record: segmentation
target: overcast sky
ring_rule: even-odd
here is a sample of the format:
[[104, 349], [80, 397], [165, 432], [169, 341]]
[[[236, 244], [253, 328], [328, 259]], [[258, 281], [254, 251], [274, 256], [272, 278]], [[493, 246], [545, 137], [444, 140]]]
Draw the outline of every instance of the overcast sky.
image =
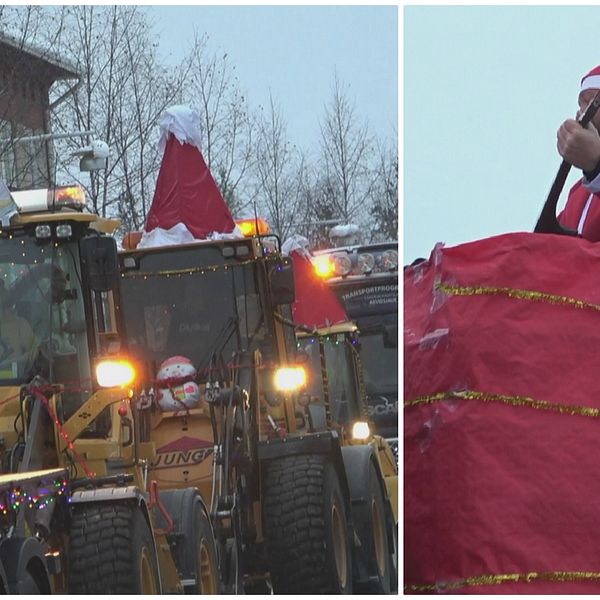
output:
[[[532, 231], [561, 161], [556, 149], [556, 132], [561, 123], [575, 114], [581, 77], [600, 62], [600, 6], [516, 6], [405, 6], [403, 15], [404, 117], [404, 258], [406, 264], [418, 256], [428, 257], [435, 243], [440, 241], [450, 245], [512, 231]], [[582, 173], [573, 169], [558, 206], [563, 205], [569, 188]]]
[[396, 139], [398, 134], [398, 7], [389, 3], [385, 6], [273, 6], [151, 6], [148, 12], [156, 19], [162, 56], [169, 54], [175, 59], [189, 48], [195, 31], [209, 34], [209, 50], [227, 53], [231, 65], [235, 67], [241, 89], [247, 92], [251, 106], [268, 105], [270, 90], [287, 123], [289, 140], [308, 150], [319, 142], [319, 119], [323, 117], [323, 107], [330, 99], [336, 69], [342, 83], [349, 86], [349, 98], [356, 102], [356, 115], [368, 122], [378, 137]]

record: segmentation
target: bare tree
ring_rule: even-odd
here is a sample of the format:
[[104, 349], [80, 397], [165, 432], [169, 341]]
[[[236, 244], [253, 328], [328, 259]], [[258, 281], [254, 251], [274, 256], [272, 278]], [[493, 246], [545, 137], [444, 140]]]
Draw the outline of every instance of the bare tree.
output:
[[378, 145], [378, 162], [374, 171], [373, 186], [371, 190], [371, 201], [373, 220], [370, 235], [372, 241], [382, 241], [398, 239], [398, 155], [395, 148]]
[[[142, 7], [125, 5], [111, 6], [78, 5], [57, 7], [0, 6], [0, 30], [10, 32], [24, 42], [35, 41], [42, 55], [60, 56], [80, 77], [79, 85], [59, 80], [50, 89], [50, 122], [46, 128], [61, 136], [84, 130], [107, 142], [112, 149], [107, 170], [89, 175], [80, 173], [71, 154], [87, 140], [65, 139], [56, 142], [56, 173], [52, 172], [48, 161], [47, 180], [79, 181], [87, 190], [92, 210], [102, 215], [119, 216], [129, 228], [140, 228], [145, 221], [161, 159], [156, 150], [159, 117], [170, 104], [188, 103], [201, 114], [202, 152], [233, 214], [242, 214], [256, 197], [268, 214], [275, 230], [284, 238], [294, 229], [324, 243], [326, 230], [334, 221], [357, 221], [379, 230], [390, 223], [397, 201], [397, 183], [391, 182], [389, 157], [380, 156], [378, 165], [371, 165], [372, 145], [367, 126], [359, 118], [336, 74], [331, 102], [325, 106], [325, 115], [320, 127], [321, 153], [317, 162], [311, 165], [287, 138], [285, 120], [271, 97], [269, 109], [258, 117], [250, 110], [247, 96], [242, 91], [226, 53], [209, 53], [207, 37], [196, 37], [186, 58], [177, 67], [167, 69], [159, 59], [146, 13]], [[14, 159], [19, 137], [29, 132], [13, 127], [6, 135], [0, 131], [0, 138], [10, 137], [8, 147]], [[0, 68], [0, 129], [2, 125], [2, 103], [6, 84]], [[17, 172], [31, 156], [21, 152]], [[0, 146], [0, 171], [5, 163]]]
[[290, 143], [287, 137], [286, 126], [279, 107], [270, 95], [269, 109], [259, 117], [256, 170], [257, 186], [257, 203], [266, 210], [272, 228], [283, 240], [293, 231], [303, 214], [303, 203], [305, 199], [305, 187], [306, 167], [304, 157]]
[[[78, 179], [87, 189], [94, 211], [104, 216], [120, 216], [130, 228], [140, 228], [144, 223], [160, 161], [155, 148], [159, 133], [158, 122], [165, 108], [179, 100], [188, 66], [185, 61], [177, 68], [168, 70], [159, 62], [149, 22], [141, 7], [123, 5], [108, 7], [83, 5], [70, 7], [69, 16], [70, 41], [62, 47], [62, 54], [69, 57], [83, 78], [74, 97], [66, 102], [53, 118], [53, 129], [58, 132], [74, 128], [91, 131], [110, 146], [111, 153], [107, 169], [90, 175], [89, 179], [81, 177], [74, 165], [65, 162], [61, 166], [71, 179]], [[62, 144], [61, 156], [68, 156], [79, 144], [69, 140]]]
[[315, 250], [330, 247], [330, 243], [328, 234], [331, 226], [341, 222], [336, 207], [336, 200], [339, 196], [339, 191], [336, 187], [336, 183], [331, 180], [324, 174], [320, 172], [313, 166], [305, 178], [305, 182], [302, 188], [303, 198], [302, 202], [303, 216], [298, 232], [309, 240], [310, 247]]
[[320, 127], [321, 133], [321, 179], [327, 182], [326, 189], [333, 193], [326, 199], [331, 203], [336, 216], [345, 221], [357, 218], [366, 206], [371, 183], [369, 162], [372, 154], [372, 144], [367, 125], [360, 122], [356, 115], [355, 105], [351, 102], [336, 73], [334, 81], [333, 96], [329, 105], [325, 107], [325, 117]]
[[207, 36], [200, 37], [196, 36], [190, 54], [190, 72], [183, 95], [185, 101], [199, 112], [202, 125], [202, 153], [220, 190], [234, 214], [241, 212], [249, 202], [250, 198], [241, 196], [240, 185], [247, 177], [252, 164], [254, 124], [249, 112], [247, 97], [240, 89], [235, 73], [235, 68], [229, 64], [227, 53], [209, 53]]

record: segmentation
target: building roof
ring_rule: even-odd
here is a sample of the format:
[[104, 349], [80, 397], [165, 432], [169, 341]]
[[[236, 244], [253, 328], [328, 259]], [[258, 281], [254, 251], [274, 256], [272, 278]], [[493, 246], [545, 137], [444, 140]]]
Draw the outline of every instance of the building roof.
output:
[[75, 67], [71, 65], [66, 61], [55, 56], [49, 51], [25, 42], [3, 32], [0, 32], [0, 55], [5, 52], [16, 54], [20, 52], [27, 54], [30, 58], [32, 62], [36, 62], [42, 67], [52, 81], [67, 79], [78, 79], [80, 76]]

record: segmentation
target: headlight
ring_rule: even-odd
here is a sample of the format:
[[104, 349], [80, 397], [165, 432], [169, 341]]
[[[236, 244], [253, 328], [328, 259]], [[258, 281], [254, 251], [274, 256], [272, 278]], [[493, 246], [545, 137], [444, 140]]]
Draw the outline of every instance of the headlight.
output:
[[276, 370], [274, 378], [274, 383], [277, 390], [289, 392], [301, 389], [306, 383], [306, 372], [304, 368], [299, 366], [295, 367], [290, 367], [280, 368]]
[[103, 359], [96, 366], [96, 377], [99, 385], [103, 387], [120, 387], [125, 386], [133, 382], [135, 378], [135, 369], [129, 361], [122, 359]]
[[394, 250], [387, 250], [382, 254], [381, 261], [383, 268], [390, 270], [395, 270], [398, 266], [398, 253]]
[[332, 258], [334, 265], [335, 274], [342, 277], [348, 274], [351, 270], [352, 266], [352, 262], [349, 256], [345, 254], [335, 254]]
[[358, 267], [361, 272], [366, 274], [372, 272], [375, 264], [375, 260], [373, 255], [368, 253], [358, 255]]
[[334, 265], [329, 256], [327, 255], [319, 255], [312, 258], [313, 267], [318, 276], [323, 278], [327, 278], [332, 276], [334, 272]]
[[56, 234], [57, 238], [67, 238], [71, 236], [72, 234], [72, 228], [70, 224], [60, 224], [56, 226]]
[[49, 239], [52, 235], [52, 231], [50, 226], [46, 224], [41, 224], [43, 225], [37, 225], [35, 229], [35, 232], [36, 238], [41, 239]]
[[352, 431], [352, 439], [357, 440], [367, 440], [370, 436], [370, 428], [367, 422], [358, 421], [353, 424]]

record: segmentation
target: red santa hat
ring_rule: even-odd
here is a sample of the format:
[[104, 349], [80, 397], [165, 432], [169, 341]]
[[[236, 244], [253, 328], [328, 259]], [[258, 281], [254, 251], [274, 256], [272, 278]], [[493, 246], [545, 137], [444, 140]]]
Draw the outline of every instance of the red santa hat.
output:
[[289, 255], [293, 262], [296, 296], [292, 308], [293, 319], [295, 323], [314, 329], [326, 328], [341, 323], [350, 321], [341, 303], [327, 284], [316, 276], [308, 250], [308, 239], [295, 234], [282, 245], [282, 252]]
[[586, 90], [591, 89], [600, 90], [600, 65], [594, 68], [581, 79], [581, 85], [580, 94]]
[[138, 247], [194, 242], [195, 240], [234, 237], [242, 237], [200, 151], [200, 130], [198, 113], [182, 105], [168, 108], [160, 121], [161, 135], [158, 148], [164, 152], [151, 207], [147, 217], [145, 229]]

